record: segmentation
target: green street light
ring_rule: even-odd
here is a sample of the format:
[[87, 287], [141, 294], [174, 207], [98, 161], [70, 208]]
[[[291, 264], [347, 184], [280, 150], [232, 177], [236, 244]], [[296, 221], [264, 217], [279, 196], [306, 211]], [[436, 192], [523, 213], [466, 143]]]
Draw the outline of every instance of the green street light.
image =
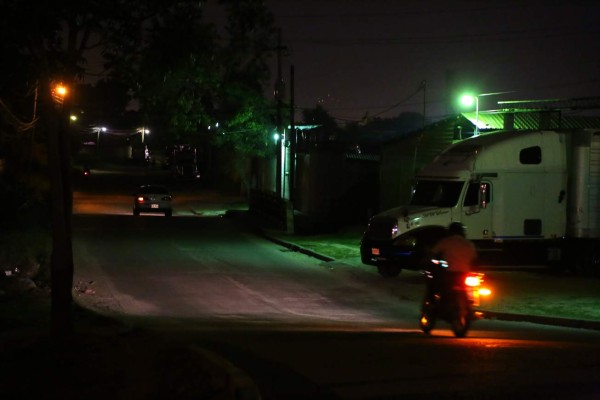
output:
[[471, 94], [466, 94], [462, 96], [460, 100], [462, 105], [466, 107], [471, 107], [476, 100], [476, 96], [470, 95]]
[[479, 97], [486, 96], [494, 96], [503, 94], [514, 93], [514, 91], [504, 91], [502, 92], [482, 93], [474, 95], [470, 94], [466, 94], [460, 97], [460, 101], [463, 106], [468, 107], [472, 107], [473, 103], [475, 103], [475, 123], [474, 134], [475, 136], [479, 135], [479, 129], [478, 125], [479, 121], [478, 119], [479, 111]]
[[475, 102], [475, 121], [474, 136], [480, 135], [479, 134], [478, 124], [479, 104], [479, 96], [481, 95], [476, 95], [466, 94], [461, 97], [461, 104], [466, 107], [471, 107]]

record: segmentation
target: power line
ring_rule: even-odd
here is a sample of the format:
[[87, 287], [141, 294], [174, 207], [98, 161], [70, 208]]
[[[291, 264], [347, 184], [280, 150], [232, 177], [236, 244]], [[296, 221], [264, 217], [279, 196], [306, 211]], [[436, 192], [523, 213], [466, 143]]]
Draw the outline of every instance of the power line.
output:
[[[513, 11], [532, 8], [539, 9], [540, 5], [522, 2], [524, 3], [509, 5], [488, 6], [474, 7], [470, 6], [459, 8], [460, 7], [442, 8], [425, 8], [418, 10], [411, 10], [380, 12], [337, 12], [325, 13], [303, 14], [298, 15], [290, 14], [275, 14], [276, 18], [295, 19], [313, 19], [346, 18], [357, 18], [361, 19], [370, 18], [396, 18], [400, 16], [416, 16], [423, 15], [430, 16], [436, 14], [465, 14], [486, 13], [498, 11]], [[564, 4], [554, 4], [544, 4], [544, 8], [547, 12], [550, 7], [560, 8], [564, 8]], [[568, 4], [567, 7], [572, 8], [573, 4]], [[371, 8], [376, 8], [376, 5], [372, 5]]]
[[580, 36], [587, 36], [585, 37], [600, 35], [600, 30], [596, 29], [582, 29], [574, 30], [573, 28], [563, 27], [559, 28], [528, 30], [522, 30], [474, 34], [462, 34], [450, 35], [446, 34], [417, 36], [395, 37], [345, 38], [328, 39], [314, 38], [300, 39], [302, 38], [291, 38], [286, 41], [291, 44], [330, 45], [348, 45], [352, 46], [375, 45], [429, 44], [448, 44], [453, 43], [476, 42], [505, 41], [542, 39], [547, 39], [559, 37], [565, 39]]

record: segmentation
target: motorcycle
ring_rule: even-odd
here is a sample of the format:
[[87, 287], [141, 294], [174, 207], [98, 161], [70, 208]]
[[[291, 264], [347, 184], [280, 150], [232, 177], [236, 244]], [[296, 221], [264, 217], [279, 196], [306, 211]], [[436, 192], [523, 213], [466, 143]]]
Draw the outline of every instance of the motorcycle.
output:
[[434, 258], [431, 262], [431, 268], [423, 272], [427, 278], [427, 291], [421, 307], [420, 328], [428, 335], [435, 326], [438, 319], [442, 319], [450, 323], [454, 335], [460, 338], [465, 337], [473, 321], [481, 317], [481, 313], [473, 309], [480, 306], [482, 297], [491, 296], [491, 290], [483, 285], [485, 274], [477, 272], [453, 272], [448, 269], [448, 262]]

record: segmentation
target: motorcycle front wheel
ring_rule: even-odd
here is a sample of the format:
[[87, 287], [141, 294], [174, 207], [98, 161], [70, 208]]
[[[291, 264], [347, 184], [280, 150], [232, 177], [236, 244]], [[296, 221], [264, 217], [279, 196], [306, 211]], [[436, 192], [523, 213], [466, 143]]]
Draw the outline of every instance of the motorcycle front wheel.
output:
[[435, 314], [433, 309], [433, 305], [429, 301], [424, 301], [422, 307], [421, 315], [420, 320], [420, 326], [422, 331], [427, 334], [430, 334], [431, 330], [434, 328], [436, 320]]

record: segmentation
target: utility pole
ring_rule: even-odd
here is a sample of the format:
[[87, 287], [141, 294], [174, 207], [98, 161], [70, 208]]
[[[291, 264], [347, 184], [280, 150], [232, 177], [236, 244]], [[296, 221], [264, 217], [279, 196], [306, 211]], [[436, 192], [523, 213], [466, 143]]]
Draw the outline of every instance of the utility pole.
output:
[[296, 144], [297, 138], [295, 126], [295, 113], [294, 106], [295, 108], [294, 91], [294, 68], [293, 64], [290, 68], [290, 131], [289, 135], [290, 151], [290, 160], [289, 183], [289, 198], [290, 202], [294, 202], [295, 186], [296, 158]]
[[288, 163], [289, 167], [288, 176], [289, 198], [286, 209], [286, 220], [287, 232], [293, 234], [295, 231], [294, 218], [295, 182], [296, 160], [296, 142], [297, 138], [295, 126], [294, 103], [294, 68], [293, 64], [290, 68], [290, 118], [289, 141], [289, 161]]
[[422, 124], [423, 128], [424, 129], [426, 125], [426, 80], [423, 80], [421, 83], [420, 87], [423, 91], [423, 120]]
[[277, 79], [275, 86], [274, 94], [277, 102], [277, 132], [276, 155], [276, 195], [281, 198], [282, 194], [282, 151], [281, 147], [283, 138], [283, 128], [282, 121], [283, 101], [285, 93], [285, 85], [282, 76], [282, 52], [284, 48], [281, 43], [281, 28], [278, 31], [278, 43], [276, 48], [277, 52], [277, 61], [278, 65], [277, 72]]

